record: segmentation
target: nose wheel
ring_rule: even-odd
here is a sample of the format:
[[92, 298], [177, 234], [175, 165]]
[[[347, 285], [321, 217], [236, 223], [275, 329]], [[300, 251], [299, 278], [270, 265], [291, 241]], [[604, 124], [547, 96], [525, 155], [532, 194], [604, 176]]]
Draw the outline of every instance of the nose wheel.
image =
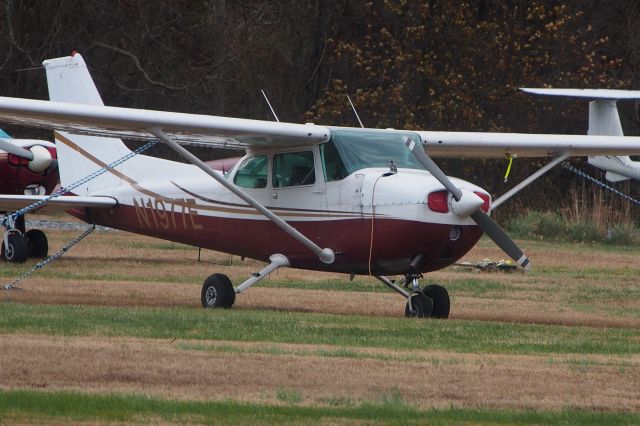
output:
[[2, 243], [0, 249], [0, 258], [5, 261], [19, 263], [25, 262], [29, 257], [38, 258], [46, 258], [48, 254], [48, 241], [45, 233], [37, 229], [25, 230], [25, 220], [22, 214], [12, 221], [5, 223], [6, 231], [2, 239]]
[[26, 240], [20, 232], [16, 231], [10, 231], [3, 239], [0, 254], [3, 260], [10, 262], [21, 263], [25, 262], [29, 256], [29, 248]]
[[433, 308], [430, 317], [435, 318], [444, 319], [448, 318], [450, 310], [450, 300], [448, 292], [445, 287], [435, 284], [424, 286], [423, 292], [425, 296], [433, 301]]
[[413, 293], [407, 302], [405, 309], [405, 317], [415, 317], [420, 318], [431, 317], [433, 311], [434, 305], [433, 300], [426, 296], [421, 292]]
[[402, 295], [407, 301], [405, 309], [405, 317], [428, 318], [436, 318], [443, 319], [448, 318], [450, 310], [450, 300], [448, 292], [443, 286], [436, 284], [427, 285], [421, 290], [419, 286], [419, 280], [423, 276], [420, 274], [407, 274], [399, 283], [384, 276], [376, 276], [383, 284]]

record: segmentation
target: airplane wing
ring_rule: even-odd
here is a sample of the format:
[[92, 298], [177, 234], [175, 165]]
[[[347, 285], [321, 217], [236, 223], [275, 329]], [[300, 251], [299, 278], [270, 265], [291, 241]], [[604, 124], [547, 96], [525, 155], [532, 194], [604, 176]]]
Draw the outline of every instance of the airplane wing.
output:
[[178, 143], [204, 145], [226, 148], [246, 148], [266, 146], [290, 146], [316, 144], [329, 140], [329, 129], [311, 124], [295, 124], [194, 114], [126, 108], [4, 97], [0, 97], [0, 121], [32, 127], [40, 127], [74, 133], [123, 138], [148, 140], [156, 138], [147, 131], [154, 128], [160, 129]]
[[[0, 97], [0, 121], [33, 127], [41, 127], [81, 134], [148, 140], [156, 137], [149, 133], [150, 129], [160, 129], [178, 143], [202, 145], [225, 148], [283, 147], [308, 145], [326, 142], [330, 136], [330, 128], [311, 124], [296, 124], [141, 109], [113, 107], [4, 97]], [[507, 155], [523, 157], [543, 157], [559, 155], [565, 153], [572, 156], [618, 155], [640, 155], [640, 137], [501, 133], [417, 131], [424, 143], [428, 154], [435, 157], [503, 157]]]
[[495, 158], [508, 156], [527, 157], [553, 157], [563, 154], [574, 156], [621, 155], [640, 155], [640, 137], [620, 136], [570, 135], [502, 133], [418, 131], [428, 154], [435, 157], [478, 157]]
[[[91, 207], [94, 208], [109, 208], [117, 206], [117, 202], [114, 198], [97, 196], [59, 196], [48, 201], [47, 204], [37, 210], [39, 212], [43, 212], [64, 211], [72, 209]], [[0, 211], [5, 212], [13, 212], [49, 197], [47, 196], [23, 195], [0, 195]]]

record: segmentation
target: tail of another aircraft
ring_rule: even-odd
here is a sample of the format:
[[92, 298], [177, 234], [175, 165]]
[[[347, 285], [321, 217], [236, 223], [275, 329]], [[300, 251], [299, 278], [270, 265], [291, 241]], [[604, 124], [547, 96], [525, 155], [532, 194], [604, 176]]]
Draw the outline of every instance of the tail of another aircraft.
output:
[[[131, 152], [120, 139], [72, 134], [64, 132], [56, 132], [55, 136], [61, 185], [66, 187], [108, 164]], [[47, 60], [43, 62], [46, 72], [50, 100], [63, 102], [94, 105], [104, 105], [81, 54], [76, 53], [71, 56]], [[102, 189], [113, 187], [121, 185], [121, 179], [113, 173], [106, 173], [73, 190], [77, 195], [87, 195], [94, 194]]]
[[[625, 99], [640, 100], [640, 91], [593, 89], [521, 89], [526, 92], [541, 95], [560, 96], [590, 99], [589, 108], [589, 122], [588, 135], [609, 136], [624, 136], [622, 127], [617, 108], [617, 101]], [[632, 179], [640, 180], [640, 162], [631, 160], [630, 156], [589, 156], [588, 163], [607, 172], [605, 178], [611, 182], [615, 182]]]

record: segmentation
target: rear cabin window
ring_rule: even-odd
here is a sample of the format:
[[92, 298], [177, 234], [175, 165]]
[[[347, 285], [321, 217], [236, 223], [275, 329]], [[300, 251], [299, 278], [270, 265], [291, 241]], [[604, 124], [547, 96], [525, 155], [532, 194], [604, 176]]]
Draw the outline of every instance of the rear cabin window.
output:
[[260, 156], [252, 157], [245, 160], [242, 163], [239, 167], [234, 179], [234, 183], [238, 186], [245, 188], [265, 188], [267, 183], [268, 165], [267, 156], [262, 155]]
[[273, 159], [273, 188], [279, 188], [297, 186], [310, 185], [315, 183], [315, 176], [314, 157], [312, 151], [304, 151], [300, 152], [276, 154]]

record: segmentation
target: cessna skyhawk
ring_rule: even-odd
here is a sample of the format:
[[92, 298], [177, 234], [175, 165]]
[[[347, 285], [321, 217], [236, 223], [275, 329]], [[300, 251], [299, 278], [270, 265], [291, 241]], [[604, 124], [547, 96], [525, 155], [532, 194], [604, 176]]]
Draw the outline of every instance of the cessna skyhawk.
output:
[[[331, 127], [311, 124], [296, 124], [104, 106], [81, 55], [45, 60], [50, 101], [0, 97], [0, 121], [54, 129], [62, 188], [73, 187], [72, 193], [49, 200], [46, 208], [61, 208], [87, 222], [269, 262], [267, 266], [234, 288], [226, 275], [215, 273], [205, 280], [200, 297], [205, 308], [230, 308], [236, 297], [280, 266], [374, 276], [407, 299], [405, 313], [409, 316], [446, 318], [451, 305], [446, 289], [436, 284], [419, 287], [422, 274], [449, 266], [468, 252], [484, 232], [525, 270], [531, 265], [528, 258], [489, 216], [493, 201], [485, 190], [469, 182], [446, 176], [428, 155], [471, 156], [552, 156], [555, 163], [571, 155], [640, 154], [640, 137], [434, 132]], [[181, 145], [194, 143], [246, 150], [246, 155], [225, 173], [210, 168]], [[109, 166], [131, 153], [119, 137], [162, 141], [192, 163], [185, 164], [138, 154], [116, 166]], [[1, 196], [1, 210], [18, 209], [43, 196]], [[23, 235], [9, 228], [3, 244], [14, 247]], [[582, 93], [594, 99], [616, 99], [613, 92], [591, 91]], [[89, 180], [84, 179], [102, 167], [108, 172]], [[607, 110], [597, 117], [603, 123], [614, 113]], [[640, 97], [638, 92], [624, 92], [625, 96]], [[397, 282], [388, 275], [403, 276]], [[561, 90], [555, 95], [569, 95]]]

